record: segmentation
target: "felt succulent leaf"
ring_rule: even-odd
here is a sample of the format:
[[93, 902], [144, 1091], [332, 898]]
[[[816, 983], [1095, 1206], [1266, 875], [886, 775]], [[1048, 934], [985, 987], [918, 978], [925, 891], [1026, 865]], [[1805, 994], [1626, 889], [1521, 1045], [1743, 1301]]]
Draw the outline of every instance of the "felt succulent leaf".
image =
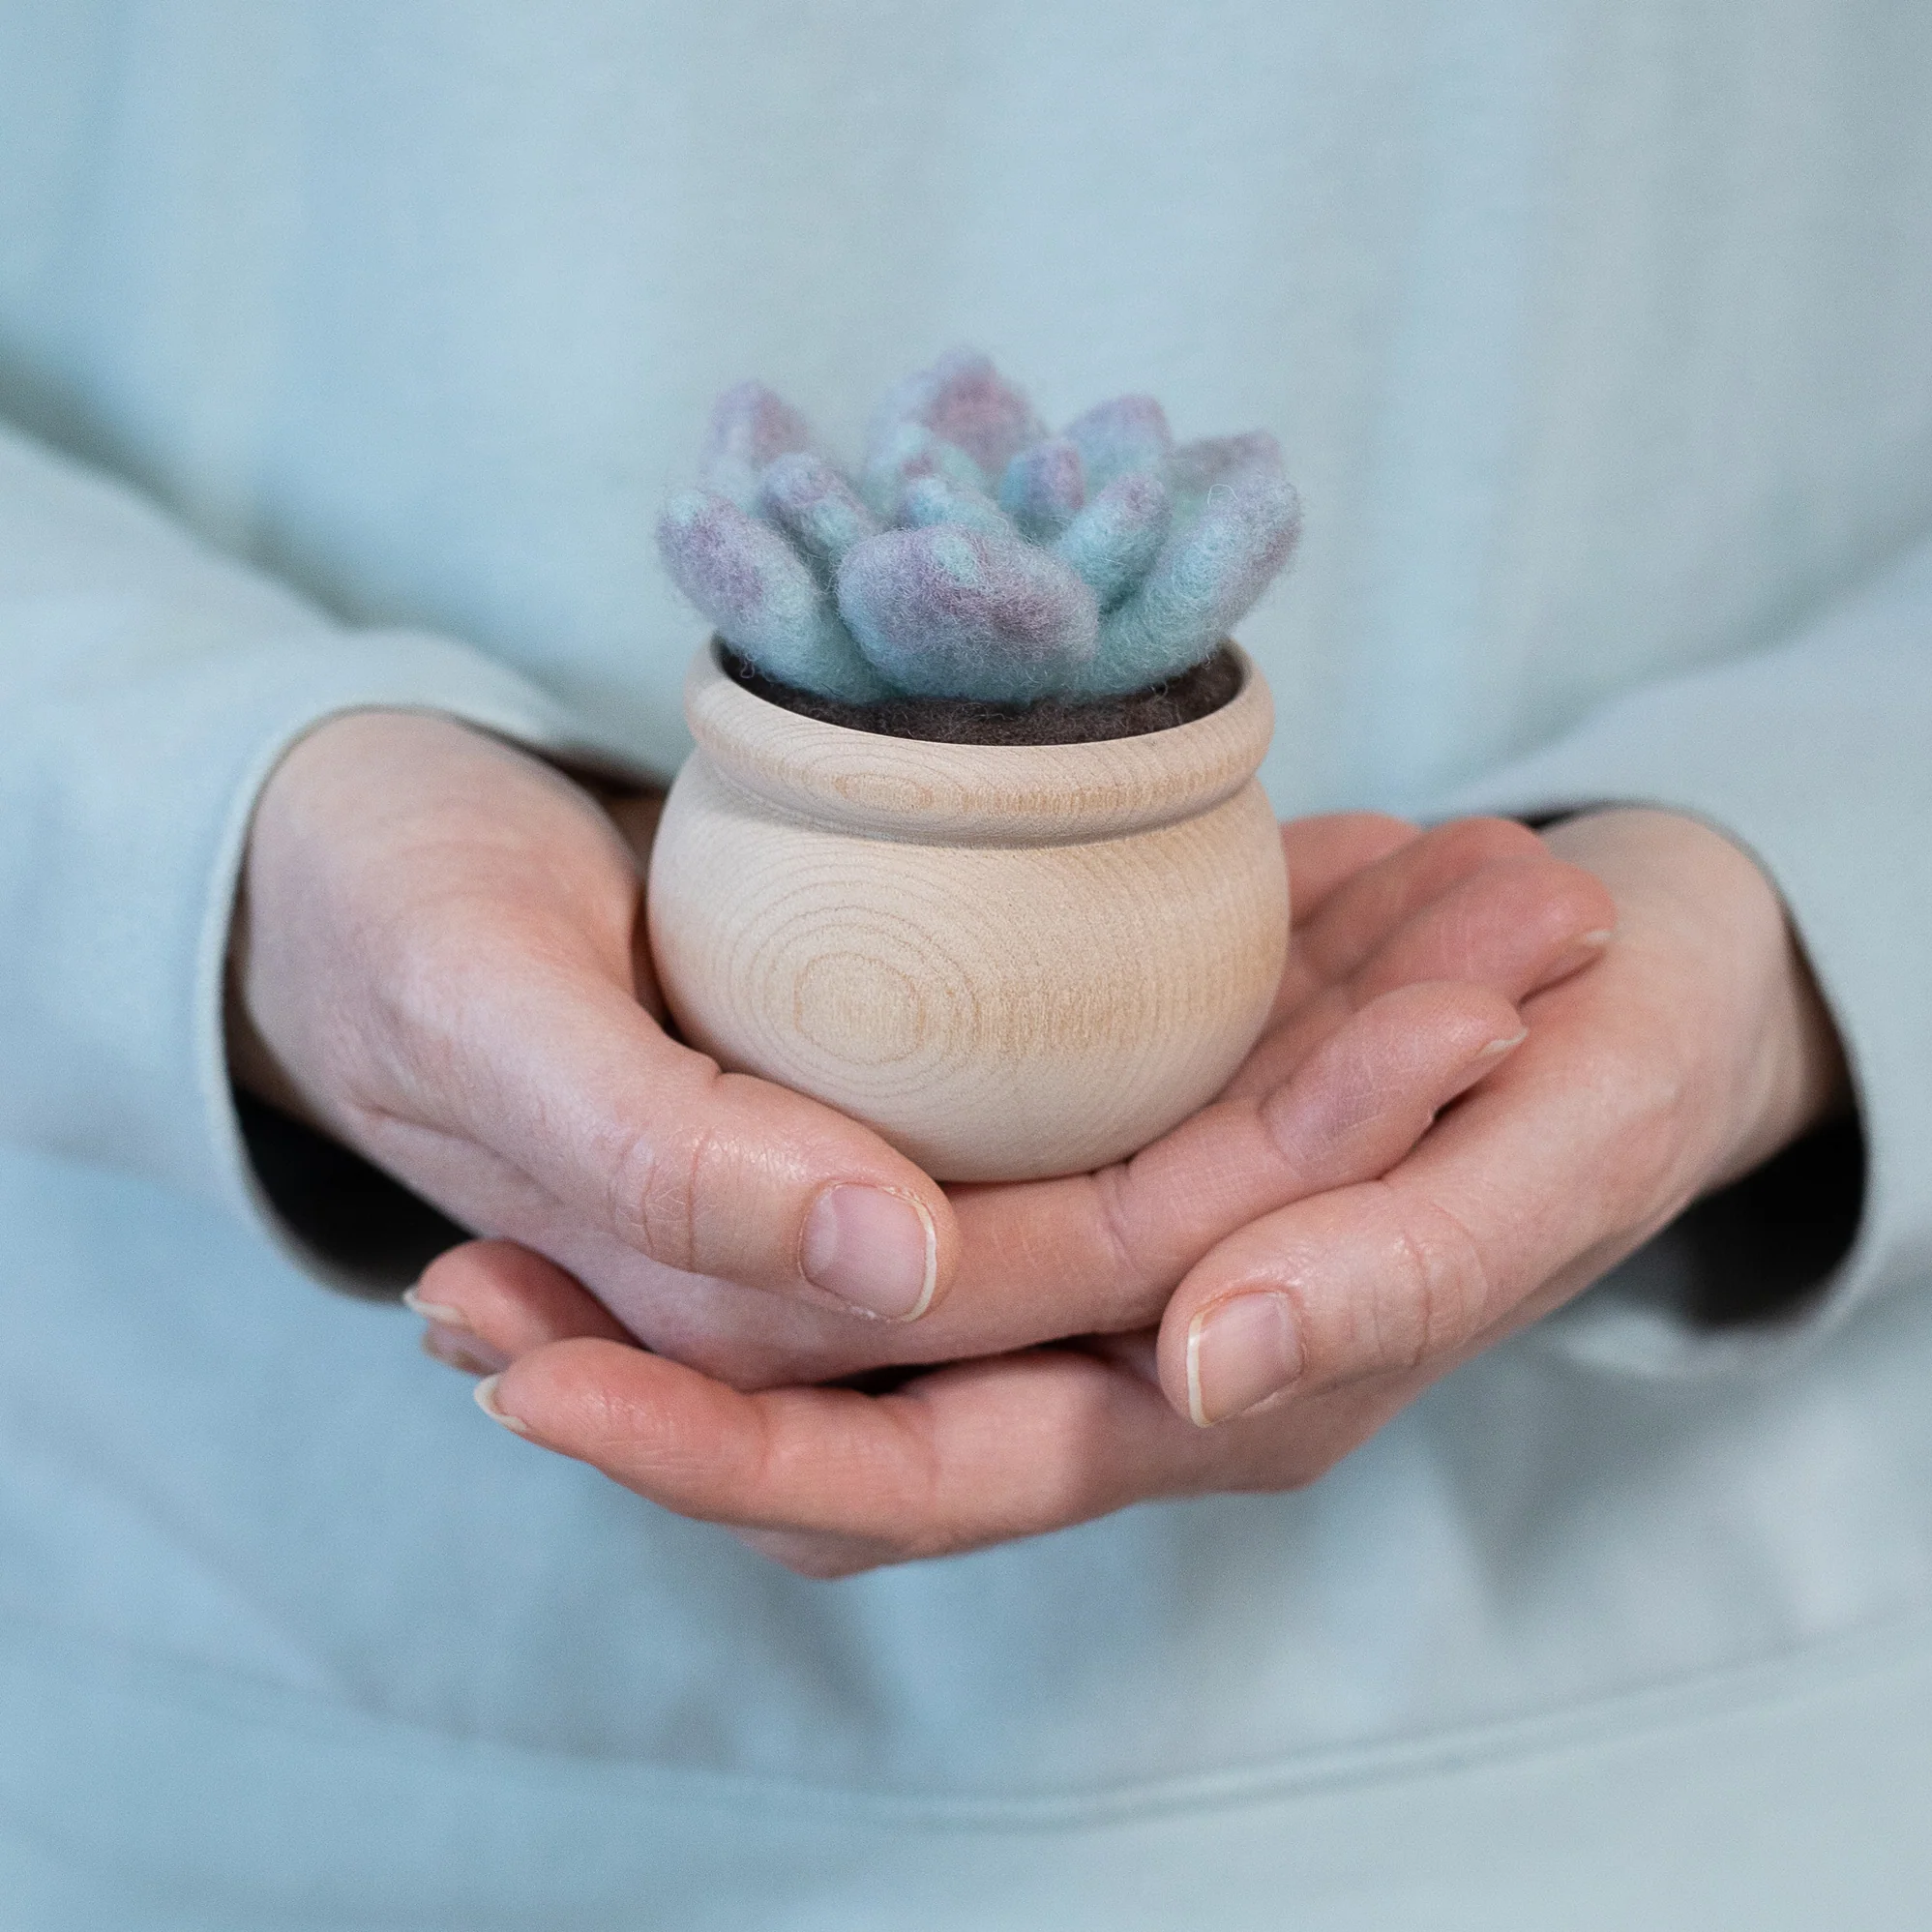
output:
[[1115, 477], [1129, 471], [1163, 472], [1173, 444], [1167, 419], [1161, 404], [1150, 397], [1128, 395], [1100, 403], [1075, 420], [1063, 432], [1081, 453], [1089, 493], [1095, 493]]
[[728, 498], [712, 490], [683, 491], [667, 506], [657, 528], [660, 552], [674, 582], [736, 650], [771, 676], [804, 689], [853, 702], [873, 702], [889, 694], [887, 686], [862, 655], [836, 610], [829, 592], [783, 535], [753, 518]]
[[1087, 488], [1080, 451], [1066, 438], [1051, 438], [1032, 445], [1012, 457], [999, 482], [999, 502], [1026, 538], [1048, 544], [1059, 537], [1083, 507]]
[[820, 575], [829, 582], [847, 550], [866, 537], [877, 534], [881, 526], [846, 479], [823, 459], [803, 451], [780, 456], [765, 468], [758, 487], [758, 513], [784, 532]]
[[957, 445], [946, 442], [919, 424], [901, 422], [874, 441], [869, 450], [861, 485], [862, 494], [875, 513], [887, 521], [896, 521], [902, 517], [904, 493], [908, 484], [926, 477], [940, 477], [961, 487], [984, 493], [988, 478], [975, 461]]
[[1158, 475], [1132, 469], [1114, 478], [1070, 522], [1054, 549], [1092, 588], [1102, 611], [1109, 611], [1127, 598], [1153, 563], [1168, 533], [1171, 518], [1170, 494]]
[[1103, 623], [1099, 650], [1077, 687], [1093, 695], [1125, 694], [1176, 674], [1208, 656], [1286, 562], [1299, 534], [1300, 505], [1271, 436], [1222, 438], [1175, 451], [1171, 472], [1186, 491], [1176, 490], [1174, 520], [1167, 540], [1140, 586]]
[[874, 440], [882, 440], [898, 424], [914, 423], [965, 452], [976, 462], [988, 480], [999, 478], [1013, 456], [1047, 433], [1025, 395], [1005, 381], [985, 354], [958, 348], [895, 387], [883, 400], [874, 420]]
[[901, 496], [902, 521], [912, 528], [950, 524], [1006, 537], [1018, 536], [1014, 523], [985, 492], [940, 476], [924, 476], [908, 481]]
[[713, 406], [700, 471], [700, 484], [750, 512], [756, 506], [759, 478], [773, 460], [786, 453], [811, 449], [815, 439], [808, 421], [781, 398], [758, 381], [745, 381], [725, 392]]
[[839, 607], [866, 656], [895, 688], [916, 696], [970, 698], [1018, 705], [1067, 687], [1095, 651], [1099, 613], [1090, 588], [1065, 564], [1050, 552], [1018, 537], [943, 524], [922, 529], [887, 531], [851, 549], [837, 579]]
[[1230, 436], [1204, 438], [1174, 448], [1168, 462], [1168, 480], [1175, 501], [1176, 514], [1183, 521], [1191, 519], [1212, 490], [1246, 473], [1261, 471], [1284, 474], [1279, 443], [1267, 431], [1254, 431]]

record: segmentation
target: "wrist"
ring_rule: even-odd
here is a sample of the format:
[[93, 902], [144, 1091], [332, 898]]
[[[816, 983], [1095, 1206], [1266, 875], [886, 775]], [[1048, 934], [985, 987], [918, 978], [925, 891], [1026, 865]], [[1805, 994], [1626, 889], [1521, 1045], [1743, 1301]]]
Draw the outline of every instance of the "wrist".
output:
[[1647, 808], [1610, 808], [1566, 818], [1543, 834], [1552, 850], [1601, 877], [1619, 902], [1620, 937], [1658, 953], [1683, 1061], [1708, 1065], [1723, 1097], [1711, 1103], [1717, 1123], [1705, 1192], [1735, 1180], [1850, 1106], [1851, 1086], [1843, 1046], [1786, 907], [1769, 877], [1747, 849], [1701, 819]]

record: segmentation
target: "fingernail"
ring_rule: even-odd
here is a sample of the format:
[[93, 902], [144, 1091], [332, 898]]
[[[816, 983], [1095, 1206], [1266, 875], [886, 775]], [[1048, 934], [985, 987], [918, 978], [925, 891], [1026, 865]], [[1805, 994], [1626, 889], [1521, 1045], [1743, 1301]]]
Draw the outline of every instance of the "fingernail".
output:
[[1548, 978], [1552, 983], [1590, 965], [1600, 956], [1614, 936], [1614, 929], [1598, 929], [1580, 936], [1572, 947], [1550, 968]]
[[502, 1376], [493, 1373], [478, 1382], [472, 1392], [479, 1408], [495, 1422], [520, 1435], [528, 1435], [527, 1425], [502, 1408], [497, 1399], [497, 1389]]
[[1197, 1316], [1190, 1326], [1187, 1349], [1187, 1380], [1190, 1415], [1197, 1426], [1207, 1427], [1242, 1413], [1287, 1387], [1300, 1374], [1301, 1354], [1297, 1328], [1287, 1296], [1277, 1293], [1249, 1292], [1229, 1296]]
[[421, 1346], [425, 1353], [450, 1367], [470, 1374], [482, 1376], [499, 1373], [509, 1366], [509, 1358], [466, 1331], [454, 1331], [438, 1323], [431, 1323], [422, 1334]]
[[866, 1186], [839, 1185], [822, 1192], [810, 1212], [801, 1247], [800, 1265], [808, 1280], [862, 1313], [907, 1323], [924, 1314], [934, 1297], [936, 1276], [936, 1233], [930, 1214], [916, 1199], [896, 1192]]
[[401, 1294], [401, 1299], [403, 1306], [426, 1321], [449, 1328], [468, 1330], [470, 1325], [461, 1311], [451, 1306], [431, 1301], [421, 1296], [417, 1288], [411, 1287]]
[[1528, 1037], [1528, 1028], [1524, 1027], [1514, 1034], [1493, 1040], [1478, 1052], [1456, 1075], [1452, 1085], [1437, 1104], [1439, 1113], [1485, 1078], [1497, 1063], [1522, 1044]]

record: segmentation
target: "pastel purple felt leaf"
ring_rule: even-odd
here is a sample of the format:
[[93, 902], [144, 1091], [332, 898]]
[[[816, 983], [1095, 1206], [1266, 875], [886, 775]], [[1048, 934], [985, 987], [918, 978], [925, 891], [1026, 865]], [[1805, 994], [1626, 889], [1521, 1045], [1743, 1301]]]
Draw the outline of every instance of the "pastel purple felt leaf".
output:
[[877, 410], [857, 488], [821, 455], [804, 417], [759, 382], [744, 382], [718, 399], [703, 461], [704, 490], [678, 498], [667, 511], [658, 536], [672, 577], [738, 650], [778, 679], [862, 703], [898, 692], [1024, 704], [1048, 694], [1114, 696], [1162, 681], [1204, 660], [1259, 596], [1294, 546], [1300, 511], [1273, 438], [1262, 432], [1174, 445], [1162, 406], [1148, 396], [1118, 396], [1083, 413], [1057, 437], [1048, 435], [1027, 400], [979, 352], [958, 349], [898, 385]]
[[1180, 445], [1172, 452], [1168, 465], [1168, 478], [1177, 514], [1184, 520], [1192, 516], [1212, 488], [1243, 473], [1257, 470], [1284, 474], [1280, 446], [1273, 435], [1265, 431], [1254, 431], [1229, 436], [1204, 438]]
[[881, 526], [843, 475], [821, 457], [804, 452], [791, 452], [779, 457], [765, 468], [758, 486], [758, 512], [787, 535], [828, 582], [851, 545], [878, 532]]
[[827, 589], [784, 537], [716, 491], [690, 490], [673, 497], [659, 520], [657, 535], [661, 556], [677, 586], [736, 650], [773, 677], [811, 691], [855, 702], [877, 701], [889, 688], [866, 661], [839, 616]]
[[1090, 495], [1121, 473], [1134, 470], [1162, 472], [1173, 444], [1167, 417], [1160, 403], [1149, 396], [1128, 395], [1099, 403], [1067, 426], [1063, 433], [1081, 453]]
[[1047, 433], [1025, 394], [1003, 380], [987, 355], [958, 348], [895, 387], [883, 400], [874, 419], [874, 440], [880, 441], [900, 423], [916, 423], [972, 457], [988, 480], [998, 478], [1013, 456]]
[[1083, 507], [1086, 492], [1085, 475], [1079, 450], [1066, 438], [1052, 438], [1033, 444], [1013, 457], [999, 481], [999, 501], [1025, 536], [1036, 542], [1051, 543], [1061, 534]]
[[942, 440], [922, 425], [903, 421], [874, 442], [869, 451], [860, 488], [868, 503], [877, 516], [889, 522], [902, 519], [904, 492], [910, 483], [929, 477], [940, 477], [963, 488], [984, 493], [987, 477], [975, 461], [958, 446]]
[[1174, 527], [1135, 594], [1104, 619], [1098, 653], [1081, 680], [1080, 690], [1096, 695], [1124, 694], [1177, 674], [1209, 656], [1288, 560], [1300, 531], [1300, 500], [1283, 470], [1278, 447], [1271, 436], [1226, 438], [1175, 451], [1172, 473], [1191, 486], [1185, 499], [1176, 502]]
[[759, 478], [773, 460], [787, 453], [811, 449], [815, 439], [807, 420], [767, 386], [752, 379], [726, 391], [714, 404], [700, 468], [700, 484], [749, 511], [755, 508]]
[[1171, 525], [1170, 494], [1157, 475], [1131, 469], [1115, 477], [1074, 518], [1055, 546], [1055, 551], [1090, 585], [1103, 611], [1111, 610], [1132, 592], [1153, 563]]
[[1028, 702], [1068, 686], [1093, 655], [1098, 628], [1098, 608], [1087, 584], [1053, 554], [1017, 537], [943, 524], [921, 529], [889, 531], [856, 546], [847, 554], [838, 577], [838, 605], [865, 655], [895, 688], [918, 696], [969, 698], [1015, 704]]

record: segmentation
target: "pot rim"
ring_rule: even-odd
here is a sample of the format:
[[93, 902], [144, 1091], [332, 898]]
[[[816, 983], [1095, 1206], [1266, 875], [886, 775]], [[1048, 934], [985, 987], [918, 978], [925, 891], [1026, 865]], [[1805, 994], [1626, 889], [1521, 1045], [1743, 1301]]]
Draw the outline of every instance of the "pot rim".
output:
[[1227, 800], [1253, 779], [1271, 738], [1274, 713], [1266, 679], [1239, 645], [1227, 640], [1242, 670], [1241, 682], [1228, 702], [1200, 720], [1135, 736], [1065, 745], [967, 745], [891, 737], [808, 718], [751, 694], [724, 671], [715, 636], [698, 652], [686, 680], [683, 708], [697, 743], [720, 781], [791, 818], [867, 836], [913, 843], [1003, 846], [1076, 844], [1111, 838], [1193, 817]]

